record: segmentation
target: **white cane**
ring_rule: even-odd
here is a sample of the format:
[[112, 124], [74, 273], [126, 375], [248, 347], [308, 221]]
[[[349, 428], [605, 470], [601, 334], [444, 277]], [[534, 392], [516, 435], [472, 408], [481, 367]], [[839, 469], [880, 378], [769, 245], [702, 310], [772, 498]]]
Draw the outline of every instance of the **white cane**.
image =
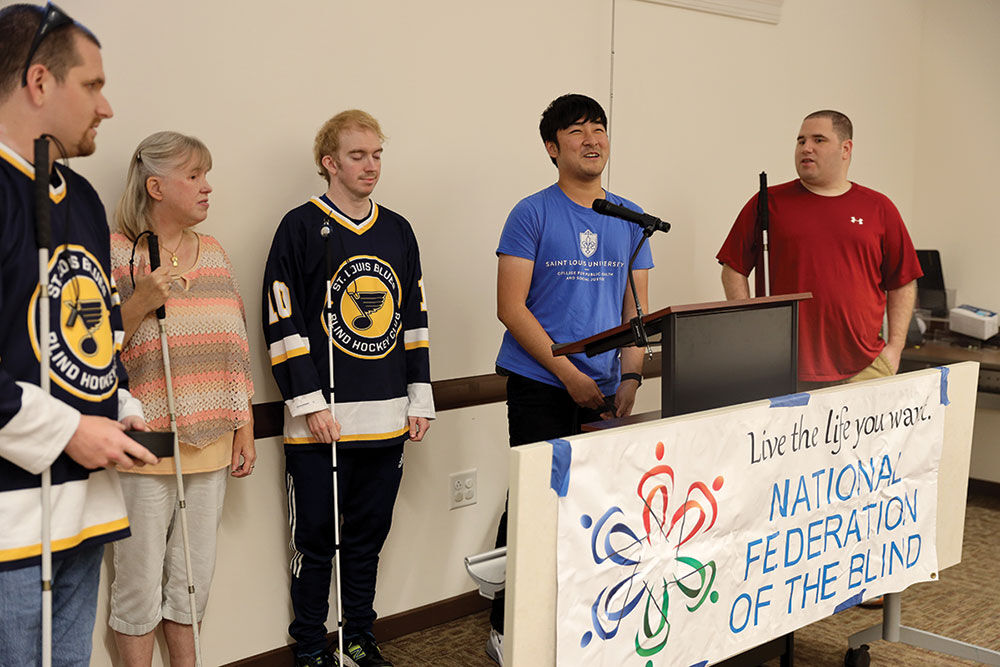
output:
[[[185, 498], [180, 456], [169, 353], [165, 324], [165, 306], [160, 306], [156, 311], [159, 327], [161, 347], [164, 369], [170, 427], [173, 434], [173, 454], [182, 537], [190, 611], [192, 619], [192, 629], [196, 663], [197, 667], [202, 666], [195, 587], [193, 578]], [[149, 234], [148, 245], [151, 271], [155, 271], [160, 265], [160, 257], [158, 239], [155, 234]]]
[[[36, 241], [38, 251], [39, 313], [40, 387], [46, 394], [50, 393], [50, 352], [48, 343], [50, 327], [50, 307], [48, 293], [48, 269], [51, 235], [51, 213], [49, 195], [49, 142], [46, 134], [34, 140], [34, 158], [35, 176], [34, 181]], [[52, 658], [52, 562], [51, 539], [51, 468], [47, 467], [41, 474], [41, 549], [42, 639], [42, 667], [50, 667]]]
[[[336, 604], [338, 636], [338, 657], [339, 667], [344, 667], [343, 623], [340, 570], [340, 527], [338, 487], [337, 443], [335, 439], [331, 444], [334, 533], [334, 574], [336, 593]], [[326, 268], [324, 306], [327, 331], [329, 382], [329, 405], [331, 417], [335, 419], [333, 342], [332, 329], [333, 308], [330, 292], [330, 282], [332, 278], [332, 266], [329, 243], [331, 230], [329, 222], [325, 221], [320, 232], [325, 244]]]

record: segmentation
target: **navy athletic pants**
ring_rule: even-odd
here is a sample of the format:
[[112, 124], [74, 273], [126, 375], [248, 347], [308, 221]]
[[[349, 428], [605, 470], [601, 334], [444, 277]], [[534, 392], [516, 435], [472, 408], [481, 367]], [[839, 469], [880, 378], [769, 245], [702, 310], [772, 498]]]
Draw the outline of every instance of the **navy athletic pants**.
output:
[[[377, 615], [373, 609], [379, 554], [390, 529], [393, 508], [401, 480], [403, 448], [401, 444], [380, 448], [338, 447], [338, 498], [341, 517], [341, 598], [343, 607], [345, 639], [370, 632]], [[297, 641], [296, 654], [312, 653], [326, 648], [326, 621], [329, 611], [334, 543], [331, 447], [325, 444], [285, 444], [285, 453], [289, 524], [291, 529], [291, 598], [294, 616], [288, 632]]]

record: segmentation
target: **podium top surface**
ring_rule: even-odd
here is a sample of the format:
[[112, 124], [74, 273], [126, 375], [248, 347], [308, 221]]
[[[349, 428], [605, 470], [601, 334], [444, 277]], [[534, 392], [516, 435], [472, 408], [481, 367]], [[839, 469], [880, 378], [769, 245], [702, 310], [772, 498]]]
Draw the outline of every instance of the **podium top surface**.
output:
[[[777, 305], [796, 302], [812, 298], [811, 292], [799, 293], [753, 298], [671, 306], [643, 316], [642, 320], [644, 325], [653, 325], [671, 315], [705, 312], [719, 312], [729, 310]], [[553, 356], [581, 353], [589, 346], [624, 334], [630, 334], [630, 324], [626, 323], [581, 340], [567, 343], [553, 344], [552, 349]]]

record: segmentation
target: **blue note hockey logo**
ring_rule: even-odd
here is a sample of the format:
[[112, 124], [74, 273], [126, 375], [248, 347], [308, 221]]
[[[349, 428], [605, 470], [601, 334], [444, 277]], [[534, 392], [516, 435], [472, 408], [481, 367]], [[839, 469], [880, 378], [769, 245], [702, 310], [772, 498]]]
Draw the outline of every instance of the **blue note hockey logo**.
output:
[[[48, 342], [50, 358], [50, 378], [57, 385], [76, 397], [95, 402], [106, 400], [117, 390], [118, 382], [115, 360], [115, 343], [110, 319], [111, 283], [99, 262], [89, 251], [78, 245], [64, 245], [56, 249], [49, 263], [49, 278], [48, 289], [50, 320]], [[41, 358], [38, 334], [40, 326], [38, 310], [39, 292], [37, 287], [29, 304], [28, 323], [31, 343], [37, 360]]]
[[588, 229], [586, 231], [579, 234], [580, 240], [580, 250], [585, 257], [591, 257], [596, 252], [598, 244], [598, 239], [597, 234]]
[[[329, 283], [327, 308], [331, 311], [330, 322], [334, 344], [344, 353], [361, 358], [377, 359], [385, 357], [396, 346], [401, 328], [401, 292], [399, 279], [390, 265], [376, 256], [355, 256], [342, 263], [335, 272]], [[324, 331], [329, 331], [324, 315], [322, 315]]]

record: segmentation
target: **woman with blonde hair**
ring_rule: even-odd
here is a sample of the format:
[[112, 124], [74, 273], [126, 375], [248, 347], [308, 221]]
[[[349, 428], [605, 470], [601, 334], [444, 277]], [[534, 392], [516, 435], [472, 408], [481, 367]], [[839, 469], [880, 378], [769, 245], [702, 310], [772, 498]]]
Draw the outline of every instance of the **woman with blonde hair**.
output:
[[[170, 430], [164, 369], [155, 309], [166, 305], [166, 329], [191, 548], [190, 553], [198, 619], [191, 618], [173, 458], [120, 476], [133, 536], [115, 544], [110, 623], [124, 665], [151, 665], [155, 629], [161, 622], [172, 666], [194, 664], [195, 652], [191, 623], [202, 620], [215, 564], [216, 536], [221, 516], [228, 469], [234, 478], [245, 477], [253, 471], [255, 459], [251, 411], [252, 387], [244, 309], [229, 258], [216, 239], [193, 229], [207, 217], [211, 187], [205, 178], [212, 165], [211, 154], [200, 140], [174, 132], [158, 132], [141, 141], [131, 159], [125, 189], [114, 218], [119, 232], [111, 236], [112, 271], [122, 300], [121, 310], [125, 333], [121, 357], [129, 376], [131, 392], [142, 401], [149, 426], [156, 431]], [[150, 272], [146, 230], [157, 234], [162, 265]]]

